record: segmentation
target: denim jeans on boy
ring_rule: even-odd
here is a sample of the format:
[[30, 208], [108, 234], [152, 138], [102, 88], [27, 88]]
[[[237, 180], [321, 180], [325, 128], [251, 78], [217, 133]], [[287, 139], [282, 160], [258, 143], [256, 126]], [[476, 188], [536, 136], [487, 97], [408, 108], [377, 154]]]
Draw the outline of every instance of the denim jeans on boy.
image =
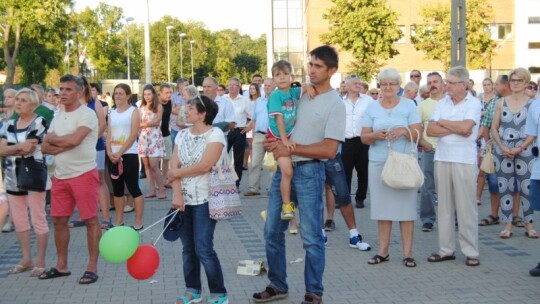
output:
[[216, 253], [213, 248], [213, 237], [215, 228], [217, 221], [209, 219], [209, 212], [208, 203], [200, 205], [192, 206], [187, 205], [185, 209], [184, 220], [180, 235], [183, 248], [182, 254], [183, 258], [183, 269], [187, 292], [197, 293], [201, 294], [201, 264], [203, 265], [208, 280], [208, 284], [211, 296], [222, 296], [227, 294], [224, 284], [223, 274], [220, 263]]
[[[325, 266], [325, 247], [321, 223], [323, 208], [322, 194], [324, 183], [324, 163], [318, 162], [302, 163], [293, 167], [292, 192], [291, 198], [298, 208], [299, 229], [305, 252], [305, 263], [304, 276], [306, 292], [311, 292], [322, 296], [323, 290], [322, 280]], [[269, 268], [268, 277], [272, 286], [284, 292], [288, 292], [286, 251], [284, 233], [287, 229], [289, 222], [281, 220], [282, 200], [280, 190], [281, 173], [279, 167], [274, 176], [269, 195], [269, 201], [267, 211], [267, 219], [264, 231], [266, 246], [266, 255]]]

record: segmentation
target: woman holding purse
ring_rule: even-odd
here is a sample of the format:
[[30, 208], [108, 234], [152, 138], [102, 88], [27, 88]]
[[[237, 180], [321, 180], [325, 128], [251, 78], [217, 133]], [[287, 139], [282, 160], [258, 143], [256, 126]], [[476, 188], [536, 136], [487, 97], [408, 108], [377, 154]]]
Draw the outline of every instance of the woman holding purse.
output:
[[184, 213], [184, 221], [180, 233], [183, 249], [183, 270], [186, 288], [184, 295], [177, 298], [176, 304], [198, 303], [202, 300], [201, 271], [201, 263], [206, 273], [210, 294], [206, 303], [217, 304], [223, 304], [228, 303], [227, 293], [220, 263], [217, 255], [213, 247], [213, 237], [217, 221], [210, 219], [208, 202], [209, 192], [209, 173], [224, 154], [226, 142], [223, 132], [218, 128], [212, 126], [212, 122], [217, 114], [218, 108], [217, 104], [206, 96], [198, 96], [186, 102], [185, 109], [186, 122], [192, 124], [189, 128], [180, 130], [175, 140], [175, 145], [168, 173], [168, 177], [172, 184], [173, 190], [172, 208], [178, 209]]
[[[22, 260], [7, 272], [13, 274], [30, 271], [30, 276], [36, 277], [43, 273], [45, 266], [45, 255], [48, 241], [49, 229], [46, 218], [45, 205], [45, 187], [40, 191], [29, 191], [19, 188], [16, 171], [23, 157], [27, 158], [32, 157], [35, 161], [44, 163], [44, 157], [41, 151], [41, 142], [47, 130], [47, 124], [45, 119], [33, 113], [34, 109], [38, 106], [40, 100], [36, 92], [25, 88], [15, 94], [15, 110], [20, 117], [6, 121], [0, 131], [0, 156], [4, 157], [3, 169], [4, 179], [4, 186], [7, 194], [10, 207], [10, 211], [22, 253]], [[30, 230], [32, 226], [36, 234], [37, 252], [37, 258], [34, 264], [30, 247]], [[50, 182], [46, 173], [41, 184], [46, 184]], [[28, 172], [37, 176], [39, 172]], [[28, 223], [29, 214], [32, 224]]]
[[403, 264], [407, 267], [415, 267], [416, 263], [412, 256], [414, 222], [417, 216], [417, 189], [403, 190], [391, 188], [382, 183], [381, 174], [389, 153], [388, 142], [392, 144], [393, 150], [402, 152], [407, 144], [406, 151], [410, 151], [410, 135], [405, 126], [411, 130], [413, 142], [417, 140], [417, 136], [422, 133], [419, 113], [413, 101], [397, 95], [401, 84], [401, 78], [397, 70], [393, 68], [386, 68], [380, 72], [378, 79], [381, 89], [379, 101], [369, 104], [365, 112], [362, 124], [363, 128], [361, 138], [362, 142], [369, 145], [368, 183], [371, 197], [371, 218], [378, 221], [378, 235], [380, 246], [376, 255], [367, 262], [372, 266], [389, 260], [389, 246], [392, 227], [392, 221], [398, 221], [400, 226], [404, 255]]

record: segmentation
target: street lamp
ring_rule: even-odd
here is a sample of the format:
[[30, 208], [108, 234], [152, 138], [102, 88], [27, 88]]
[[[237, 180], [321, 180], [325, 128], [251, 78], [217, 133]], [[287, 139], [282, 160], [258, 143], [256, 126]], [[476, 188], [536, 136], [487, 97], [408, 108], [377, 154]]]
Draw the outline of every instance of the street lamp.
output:
[[166, 27], [167, 33], [167, 45], [168, 67], [168, 81], [170, 84], [170, 52], [169, 35], [169, 30], [173, 29], [174, 27], [171, 25], [170, 25]]
[[184, 33], [180, 33], [180, 62], [181, 70], [180, 68], [181, 76], [179, 77], [183, 78], [183, 51], [182, 38], [188, 36]]
[[128, 80], [131, 80], [130, 71], [130, 49], [129, 36], [129, 32], [128, 25], [129, 27], [129, 22], [133, 21], [135, 19], [132, 17], [127, 17], [126, 20], [126, 29], [127, 47], [127, 76]]
[[145, 57], [145, 77], [146, 83], [151, 83], [151, 71], [150, 38], [150, 33], [149, 26], [150, 28], [149, 17], [149, 1], [147, 0], [146, 3], [146, 15], [144, 19], [144, 35]]
[[191, 54], [191, 68], [192, 82], [193, 86], [195, 84], [194, 81], [194, 74], [193, 57], [193, 45], [195, 42], [195, 40], [191, 40], [190, 42]]

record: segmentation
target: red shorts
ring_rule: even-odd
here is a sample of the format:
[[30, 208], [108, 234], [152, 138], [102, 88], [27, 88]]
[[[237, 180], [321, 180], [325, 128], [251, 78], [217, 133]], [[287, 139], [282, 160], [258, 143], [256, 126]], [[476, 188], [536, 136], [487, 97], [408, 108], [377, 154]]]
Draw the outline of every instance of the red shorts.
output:
[[50, 212], [51, 216], [62, 217], [66, 216], [68, 217], [72, 215], [76, 205], [80, 214], [80, 218], [84, 220], [97, 216], [98, 210], [99, 175], [96, 168], [92, 170], [74, 178], [64, 179], [53, 178], [51, 192], [51, 207]]

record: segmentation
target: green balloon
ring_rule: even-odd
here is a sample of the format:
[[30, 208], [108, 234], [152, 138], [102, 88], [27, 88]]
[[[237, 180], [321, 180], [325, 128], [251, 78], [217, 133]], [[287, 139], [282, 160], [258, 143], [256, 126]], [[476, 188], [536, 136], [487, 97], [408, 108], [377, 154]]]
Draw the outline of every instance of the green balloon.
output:
[[140, 242], [139, 233], [130, 227], [122, 226], [118, 226], [107, 231], [101, 238], [99, 244], [99, 250], [102, 257], [109, 263], [122, 263], [128, 260], [134, 254], [138, 247]]

